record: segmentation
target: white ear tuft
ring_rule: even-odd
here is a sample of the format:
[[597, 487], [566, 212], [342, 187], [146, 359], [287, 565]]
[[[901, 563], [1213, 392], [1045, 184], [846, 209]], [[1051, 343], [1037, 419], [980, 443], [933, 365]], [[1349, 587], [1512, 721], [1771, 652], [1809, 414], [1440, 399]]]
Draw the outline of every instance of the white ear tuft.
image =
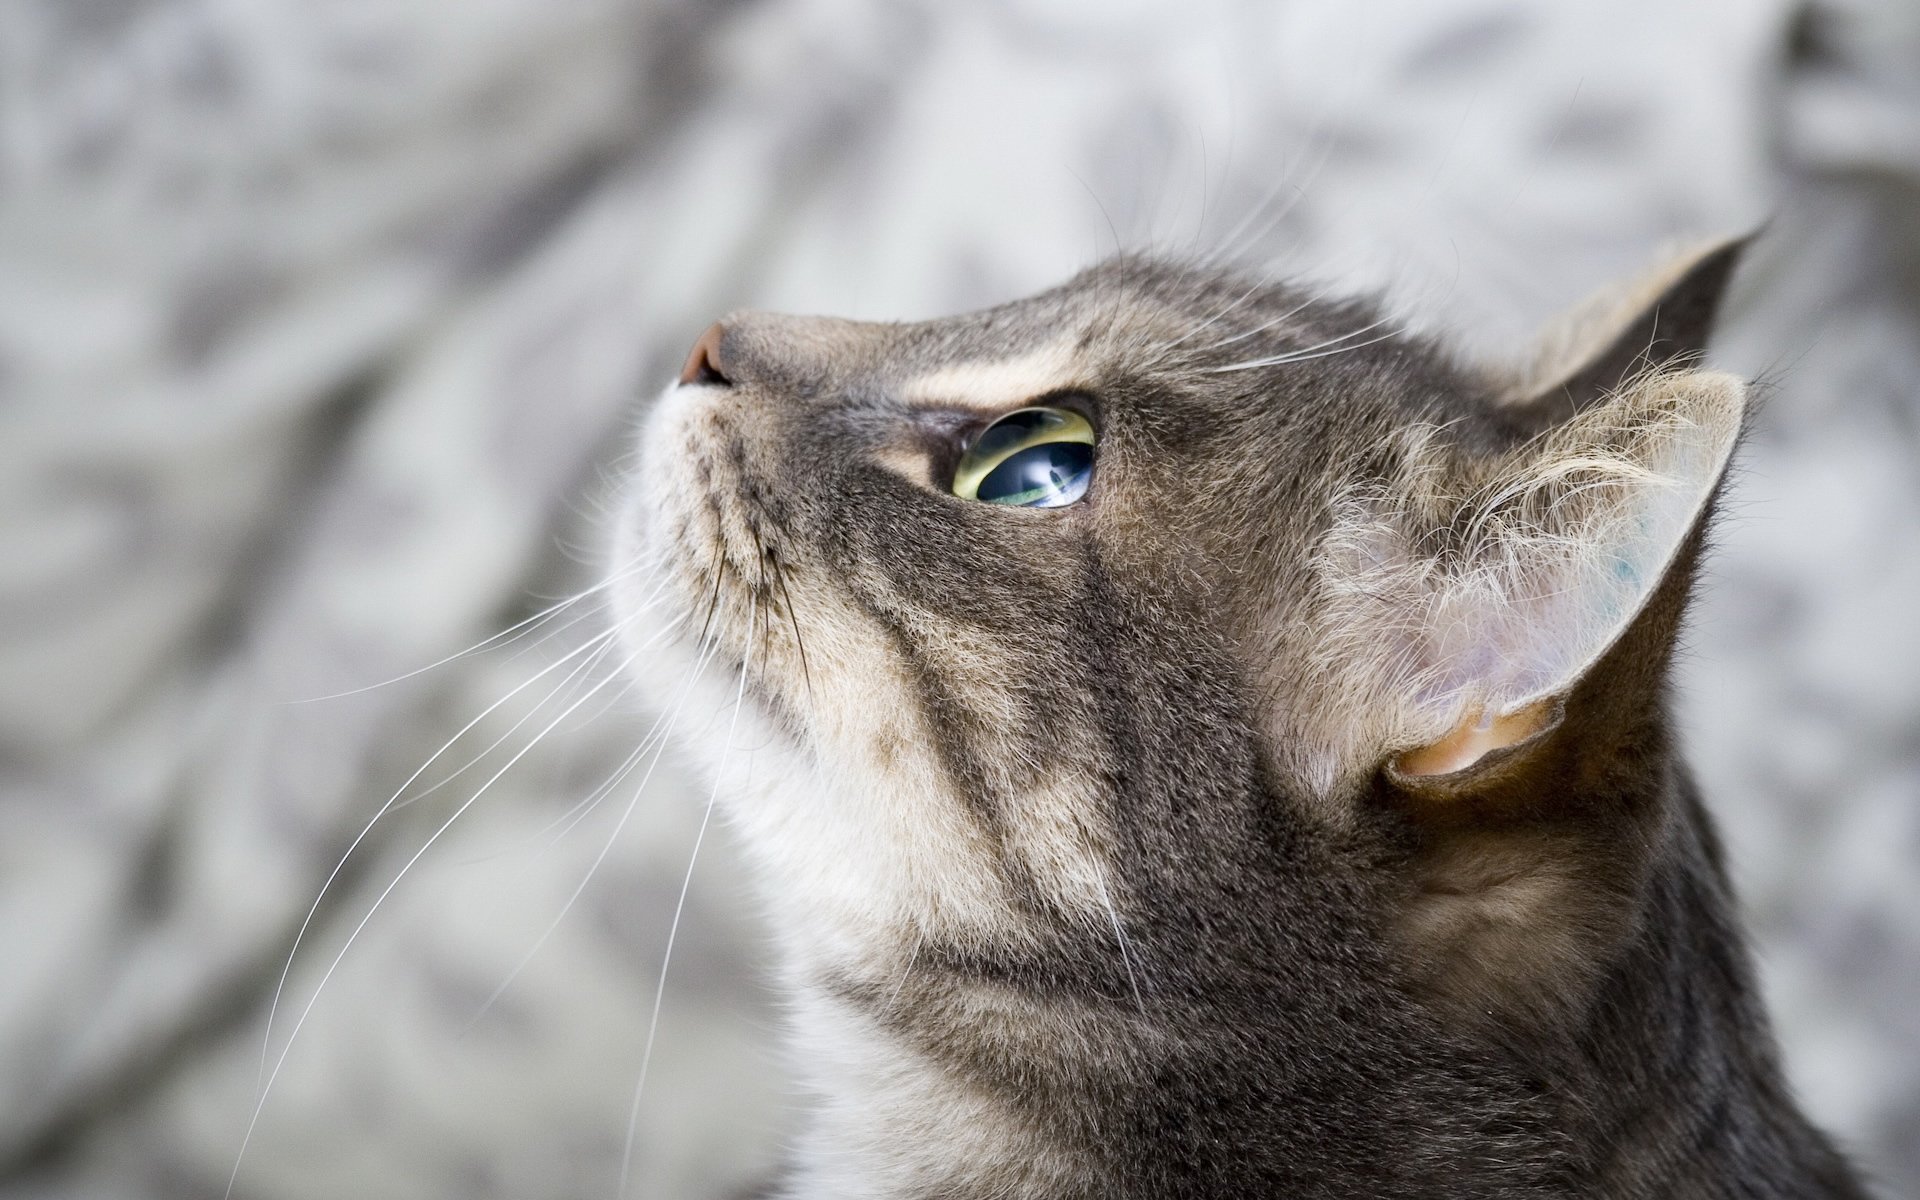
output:
[[1643, 610], [1716, 491], [1741, 428], [1745, 390], [1738, 378], [1720, 373], [1692, 372], [1645, 377], [1491, 461], [1466, 459], [1430, 426], [1409, 435], [1396, 479], [1343, 498], [1321, 552], [1322, 577], [1328, 584], [1328, 663], [1391, 712], [1369, 723], [1390, 749], [1431, 746], [1468, 729], [1484, 729], [1570, 689]]

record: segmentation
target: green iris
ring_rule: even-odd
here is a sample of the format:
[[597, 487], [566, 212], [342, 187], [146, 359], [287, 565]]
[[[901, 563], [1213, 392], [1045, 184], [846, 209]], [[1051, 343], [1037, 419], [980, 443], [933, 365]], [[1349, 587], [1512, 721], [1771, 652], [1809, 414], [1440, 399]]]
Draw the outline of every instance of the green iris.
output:
[[1012, 412], [987, 428], [964, 453], [951, 486], [955, 496], [998, 504], [1031, 507], [1060, 507], [1081, 499], [1091, 482], [1096, 436], [1092, 423], [1076, 411], [1052, 407], [1033, 407]]

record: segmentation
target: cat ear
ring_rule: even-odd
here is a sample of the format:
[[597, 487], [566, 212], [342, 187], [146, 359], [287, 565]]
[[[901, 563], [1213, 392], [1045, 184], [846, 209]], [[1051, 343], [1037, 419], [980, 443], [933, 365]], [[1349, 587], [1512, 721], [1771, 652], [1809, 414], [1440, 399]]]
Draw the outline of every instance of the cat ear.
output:
[[1590, 1003], [1636, 919], [1635, 893], [1666, 808], [1660, 699], [1704, 524], [1743, 426], [1747, 390], [1737, 377], [1696, 368], [1708, 325], [1740, 245], [1727, 242], [1685, 257], [1631, 290], [1638, 304], [1603, 302], [1560, 328], [1531, 383], [1467, 422], [1406, 430], [1337, 501], [1320, 560], [1326, 595], [1309, 671], [1320, 707], [1296, 718], [1310, 731], [1322, 711], [1346, 717], [1326, 743], [1327, 783], [1360, 782], [1370, 812], [1399, 815], [1407, 886], [1389, 930], [1414, 984], [1459, 1019], [1508, 1030], [1533, 1022], [1558, 1023]]
[[[1391, 757], [1389, 772], [1410, 778], [1452, 775], [1544, 735], [1561, 720], [1565, 700], [1646, 609], [1688, 548], [1719, 486], [1743, 422], [1746, 388], [1730, 374], [1670, 368], [1695, 356], [1737, 246], [1725, 244], [1672, 269], [1648, 306], [1616, 319], [1614, 336], [1591, 337], [1592, 353], [1526, 401], [1534, 414], [1556, 408], [1563, 416], [1496, 453], [1471, 448], [1459, 432], [1422, 426], [1404, 436], [1382, 481], [1343, 496], [1323, 550], [1323, 575], [1333, 590], [1330, 652], [1367, 663], [1368, 690], [1386, 710], [1372, 727]], [[1668, 356], [1648, 363], [1643, 350]]]
[[1670, 370], [1695, 365], [1702, 356], [1728, 281], [1754, 234], [1700, 243], [1628, 283], [1601, 291], [1551, 325], [1540, 338], [1531, 362], [1508, 393], [1506, 413], [1524, 428], [1538, 431], [1585, 409], [1648, 370]]

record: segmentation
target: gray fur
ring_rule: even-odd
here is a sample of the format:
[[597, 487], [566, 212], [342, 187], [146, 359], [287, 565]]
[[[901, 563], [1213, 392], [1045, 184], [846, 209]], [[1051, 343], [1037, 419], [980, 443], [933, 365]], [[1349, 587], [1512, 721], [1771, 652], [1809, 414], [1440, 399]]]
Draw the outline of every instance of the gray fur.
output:
[[[1445, 564], [1484, 551], [1507, 579], [1531, 569], [1517, 539], [1469, 552], [1455, 535], [1488, 464], [1573, 452], [1568, 422], [1648, 386], [1686, 388], [1734, 248], [1679, 263], [1637, 310], [1564, 340], [1583, 357], [1504, 373], [1461, 364], [1436, 344], [1393, 332], [1367, 303], [1336, 303], [1213, 268], [1119, 258], [1035, 298], [965, 317], [888, 326], [739, 313], [720, 324], [654, 416], [618, 554], [665, 561], [684, 663], [707, 632], [721, 665], [697, 686], [726, 701], [744, 676], [753, 774], [728, 776], [731, 737], [702, 743], [763, 878], [785, 945], [803, 1063], [822, 1099], [786, 1195], [906, 1197], [1861, 1196], [1846, 1167], [1785, 1094], [1712, 830], [1672, 740], [1664, 681], [1708, 518], [1690, 517], [1643, 594], [1554, 695], [1554, 722], [1530, 740], [1439, 778], [1401, 773], [1394, 757], [1463, 711], [1410, 700], [1390, 671], [1344, 675], [1342, 661], [1398, 634], [1342, 602], [1327, 562], [1347, 497], [1381, 497], [1413, 551]], [[957, 500], [944, 489], [962, 440], [993, 415], [1044, 396], [1086, 407], [1102, 431], [1093, 492], [1073, 508], [1031, 512]], [[1616, 484], [1577, 476], [1536, 525]], [[659, 623], [627, 597], [627, 624]], [[668, 701], [672, 669], [647, 675]]]

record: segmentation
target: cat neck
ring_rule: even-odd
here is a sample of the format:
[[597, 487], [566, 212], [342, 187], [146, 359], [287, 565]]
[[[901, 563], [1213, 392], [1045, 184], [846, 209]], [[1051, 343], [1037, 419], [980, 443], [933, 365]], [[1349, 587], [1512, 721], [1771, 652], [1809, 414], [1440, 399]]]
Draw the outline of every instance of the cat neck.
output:
[[1607, 1196], [1733, 1195], [1855, 1198], [1866, 1196], [1830, 1142], [1801, 1115], [1787, 1087], [1741, 932], [1719, 840], [1690, 775], [1677, 770], [1669, 850], [1651, 876], [1637, 935], [1605, 982], [1582, 1025], [1565, 1031], [1562, 1052], [1535, 1049], [1535, 1059], [1560, 1058], [1559, 1087], [1578, 1099], [1577, 1137], [1588, 1165], [1583, 1175], [1592, 1194]]
[[[819, 1099], [788, 1195], [805, 1200], [828, 1197], [1312, 1196], [1389, 1195], [1510, 1196], [1862, 1196], [1829, 1144], [1800, 1117], [1786, 1092], [1735, 925], [1718, 847], [1690, 784], [1679, 782], [1669, 852], [1650, 875], [1636, 932], [1578, 1020], [1557, 1028], [1461, 1032], [1440, 1027], [1416, 1004], [1369, 989], [1332, 963], [1307, 963], [1301, 971], [1326, 977], [1304, 994], [1339, 998], [1324, 1008], [1259, 995], [1227, 960], [1176, 978], [1154, 951], [1150, 929], [1105, 963], [1090, 958], [1093, 942], [1004, 957], [908, 941], [855, 967], [801, 962], [795, 969], [797, 1054]], [[1218, 936], [1238, 939], [1234, 913], [1216, 912]]]

